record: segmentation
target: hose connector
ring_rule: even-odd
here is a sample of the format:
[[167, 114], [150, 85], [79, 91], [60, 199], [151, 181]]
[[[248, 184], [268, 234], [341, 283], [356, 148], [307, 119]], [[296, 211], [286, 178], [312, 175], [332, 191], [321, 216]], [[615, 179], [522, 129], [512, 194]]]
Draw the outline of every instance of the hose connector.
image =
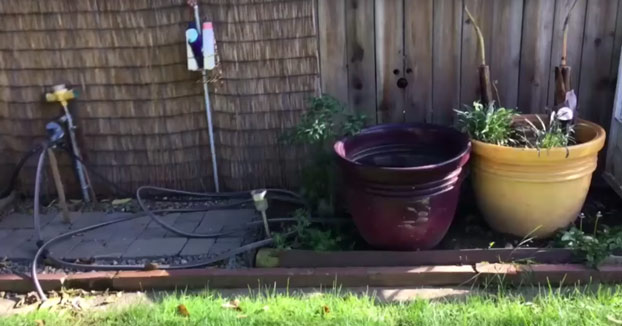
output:
[[268, 202], [266, 197], [267, 193], [266, 189], [251, 190], [251, 195], [253, 199], [256, 210], [261, 213], [265, 229], [266, 235], [267, 237], [271, 237], [270, 229], [268, 224], [266, 212], [268, 208]]

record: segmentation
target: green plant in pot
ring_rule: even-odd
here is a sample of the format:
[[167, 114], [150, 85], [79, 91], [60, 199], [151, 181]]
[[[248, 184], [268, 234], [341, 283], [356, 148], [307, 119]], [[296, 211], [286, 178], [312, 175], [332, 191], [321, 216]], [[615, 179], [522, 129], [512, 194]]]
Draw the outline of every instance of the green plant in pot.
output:
[[457, 113], [459, 127], [472, 137], [471, 169], [474, 191], [482, 214], [492, 228], [498, 231], [522, 237], [528, 236], [545, 237], [553, 235], [558, 229], [566, 227], [574, 221], [580, 213], [590, 185], [592, 174], [597, 165], [598, 153], [604, 145], [605, 133], [601, 127], [593, 123], [576, 118], [576, 98], [567, 81], [564, 102], [558, 103], [550, 115], [521, 115], [517, 111], [496, 106], [493, 100], [489, 69], [485, 60], [483, 37], [476, 22], [466, 7], [465, 10], [478, 36], [481, 65], [479, 69], [482, 101]]

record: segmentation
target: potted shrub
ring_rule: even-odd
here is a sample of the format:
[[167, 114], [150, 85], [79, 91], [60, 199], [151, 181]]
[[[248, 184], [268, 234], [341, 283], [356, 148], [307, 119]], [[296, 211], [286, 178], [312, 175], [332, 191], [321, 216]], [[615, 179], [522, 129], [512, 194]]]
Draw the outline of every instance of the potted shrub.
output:
[[[481, 64], [479, 70], [483, 101], [457, 113], [460, 128], [469, 134], [472, 140], [472, 154], [471, 167], [473, 188], [482, 214], [492, 228], [500, 232], [521, 236], [548, 237], [573, 222], [581, 212], [591, 181], [592, 174], [597, 166], [598, 153], [605, 143], [605, 130], [596, 124], [576, 118], [576, 97], [570, 87], [569, 67], [565, 66], [565, 54], [561, 66], [555, 69], [560, 71], [556, 94], [556, 106], [549, 115], [522, 115], [513, 110], [496, 106], [493, 100], [488, 66], [485, 61], [483, 38], [477, 24], [466, 7], [465, 10], [478, 35]], [[564, 91], [565, 97], [562, 102], [558, 95], [560, 91]]]

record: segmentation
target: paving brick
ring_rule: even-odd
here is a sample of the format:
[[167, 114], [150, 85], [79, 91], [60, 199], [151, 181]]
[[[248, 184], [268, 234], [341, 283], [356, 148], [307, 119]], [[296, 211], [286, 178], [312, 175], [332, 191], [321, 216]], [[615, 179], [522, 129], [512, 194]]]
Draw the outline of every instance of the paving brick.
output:
[[33, 238], [26, 241], [19, 243], [16, 247], [12, 248], [10, 252], [7, 256], [14, 260], [31, 260], [35, 255], [38, 249], [36, 244], [36, 240]]
[[[193, 233], [201, 222], [205, 213], [206, 212], [195, 212], [191, 213], [183, 213], [178, 217], [173, 225], [176, 228], [189, 233]], [[171, 238], [179, 237], [180, 236], [174, 233], [170, 232], [164, 235], [166, 236], [164, 237]]]
[[226, 221], [223, 229], [237, 229], [244, 228], [246, 224], [256, 219], [260, 220], [259, 219], [259, 214], [256, 210], [252, 209], [240, 209], [236, 210], [226, 210], [222, 212], [228, 212]]
[[49, 249], [50, 253], [57, 258], [67, 258], [70, 254], [74, 247], [75, 247], [81, 242], [85, 239], [84, 235], [77, 235], [61, 241], [52, 245]]
[[[174, 225], [181, 215], [180, 213], [171, 213], [173, 214], [168, 214], [161, 216], [160, 217], [161, 220], [166, 223], [170, 225]], [[161, 225], [151, 218], [150, 217], [150, 222], [147, 227], [147, 229], [153, 229], [153, 228], [157, 229], [161, 229], [162, 227]]]
[[148, 239], [138, 239], [132, 243], [128, 249], [123, 255], [124, 258], [154, 257], [169, 256], [175, 256], [181, 251], [187, 241], [187, 238], [181, 238]]
[[[70, 212], [70, 219], [71, 223], [68, 227], [71, 229], [78, 229], [99, 223], [119, 217], [119, 214], [108, 214], [104, 212]], [[48, 225], [68, 225], [64, 221], [60, 212]]]
[[43, 227], [41, 231], [41, 235], [43, 240], [49, 240], [52, 238], [64, 233], [71, 231], [70, 226], [71, 225], [65, 224], [48, 224], [47, 226]]
[[168, 237], [180, 237], [175, 235], [175, 233], [173, 233], [163, 228], [148, 228], [143, 231], [138, 236], [139, 239], [158, 239]]
[[[152, 219], [142, 233], [137, 238], [144, 239], [154, 239], [168, 237], [177, 237], [175, 233], [171, 232], [166, 229], [161, 225]], [[161, 217], [163, 221], [169, 225], [173, 226], [180, 215], [178, 212], [173, 214], [168, 214]]]
[[63, 256], [67, 259], [76, 259], [80, 258], [85, 259], [92, 258], [93, 256], [106, 251], [105, 240], [85, 238], [77, 244]]
[[244, 238], [238, 237], [222, 237], [215, 240], [214, 244], [209, 251], [209, 255], [213, 256], [218, 255], [223, 253], [237, 248], [241, 246]]
[[196, 238], [192, 239], [189, 239], [182, 250], [179, 255], [182, 256], [200, 255], [204, 254], [208, 254], [211, 248], [215, 242], [215, 239], [205, 239]]
[[17, 247], [22, 243], [29, 241], [33, 236], [32, 230], [24, 229], [16, 229], [14, 230], [10, 230], [8, 234], [0, 239], [0, 257], [9, 257], [10, 259], [10, 254], [13, 249]]
[[[0, 275], [0, 291], [21, 293], [25, 293], [35, 290], [31, 279], [16, 275], [10, 274], [6, 274], [4, 275]], [[66, 275], [62, 274], [40, 274], [39, 277], [40, 284], [44, 291], [61, 290]]]
[[[29, 214], [18, 213], [14, 213], [4, 217], [0, 221], [0, 229], [18, 229], [27, 228], [32, 229], [34, 224], [33, 219], [33, 215]], [[48, 224], [54, 218], [54, 214], [40, 214], [40, 222], [42, 227]]]
[[188, 223], [194, 222], [198, 227], [198, 224], [202, 221], [205, 214], [205, 212], [193, 212], [191, 213], [181, 213], [179, 217], [177, 219], [175, 223], [175, 224]]
[[128, 249], [136, 239], [130, 236], [124, 237], [116, 237], [106, 241], [104, 246], [92, 252], [91, 255], [94, 258], [120, 258]]
[[[200, 222], [181, 222], [183, 223], [178, 223], [174, 225], [174, 227], [182, 231], [190, 233], [193, 233], [197, 227], [199, 223]], [[165, 234], [164, 238], [173, 238], [181, 236], [177, 234], [172, 232]]]
[[116, 272], [91, 272], [87, 273], [79, 273], [68, 275], [65, 280], [64, 285], [67, 288], [79, 288], [87, 290], [106, 290], [112, 288], [112, 281], [113, 277], [118, 273]]
[[93, 230], [88, 232], [88, 237], [92, 239], [105, 240], [108, 242], [114, 238], [120, 238], [118, 239], [127, 238], [136, 239], [138, 235], [142, 233], [145, 229], [149, 222], [149, 217], [141, 217], [123, 222], [109, 225], [104, 227]]
[[195, 229], [195, 233], [207, 234], [220, 232], [223, 228], [228, 217], [229, 219], [228, 212], [230, 211], [219, 210], [217, 211], [211, 211], [206, 213], [198, 227]]

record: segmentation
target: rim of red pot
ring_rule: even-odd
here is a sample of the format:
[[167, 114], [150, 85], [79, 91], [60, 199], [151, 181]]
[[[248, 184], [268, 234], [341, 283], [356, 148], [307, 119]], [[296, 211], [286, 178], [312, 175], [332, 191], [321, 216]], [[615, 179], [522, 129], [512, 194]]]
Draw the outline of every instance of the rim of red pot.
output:
[[[337, 141], [333, 146], [334, 153], [342, 160], [357, 167], [365, 167], [388, 171], [420, 171], [437, 169], [449, 166], [458, 162], [470, 153], [472, 145], [470, 138], [465, 134], [453, 128], [434, 124], [422, 123], [390, 123], [372, 126], [364, 129], [356, 135], [344, 137]], [[347, 157], [345, 151], [345, 144], [348, 140], [367, 133], [376, 132], [381, 129], [413, 129], [411, 128], [430, 129], [441, 129], [458, 135], [466, 140], [466, 145], [464, 150], [450, 160], [444, 161], [442, 163], [408, 167], [388, 167], [365, 164], [355, 161]], [[467, 162], [467, 160], [461, 164], [457, 167], [463, 167]]]

